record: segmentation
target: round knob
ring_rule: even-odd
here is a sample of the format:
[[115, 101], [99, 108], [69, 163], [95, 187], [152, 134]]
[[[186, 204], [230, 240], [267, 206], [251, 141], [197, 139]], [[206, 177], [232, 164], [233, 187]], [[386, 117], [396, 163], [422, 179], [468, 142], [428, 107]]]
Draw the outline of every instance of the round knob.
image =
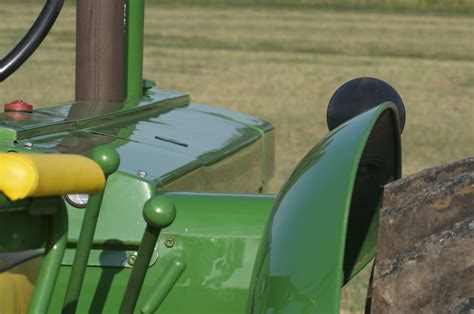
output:
[[22, 100], [18, 99], [4, 105], [4, 111], [7, 112], [17, 112], [32, 113], [33, 111], [33, 105], [27, 103]]
[[333, 129], [356, 116], [371, 109], [384, 102], [391, 102], [395, 104], [398, 110], [400, 125], [400, 132], [402, 132], [405, 124], [405, 110], [403, 102], [397, 91], [387, 83], [379, 79], [368, 77], [360, 77], [347, 82], [338, 88], [331, 98], [328, 106], [327, 115], [327, 122], [329, 130]]
[[113, 173], [118, 169], [120, 162], [120, 157], [116, 150], [109, 146], [105, 145], [102, 145], [97, 147], [92, 151], [91, 156], [92, 159], [99, 164], [103, 171], [107, 176]]
[[171, 200], [166, 197], [160, 196], [154, 196], [147, 201], [144, 206], [143, 216], [148, 225], [155, 228], [163, 228], [169, 225], [174, 221], [176, 214], [176, 210], [174, 204]]

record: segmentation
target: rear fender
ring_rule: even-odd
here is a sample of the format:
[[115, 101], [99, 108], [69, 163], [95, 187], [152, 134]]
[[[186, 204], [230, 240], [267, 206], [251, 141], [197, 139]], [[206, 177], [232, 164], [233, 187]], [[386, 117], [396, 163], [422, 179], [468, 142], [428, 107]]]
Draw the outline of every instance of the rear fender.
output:
[[249, 308], [253, 312], [287, 312], [292, 313], [321, 312], [339, 312], [340, 288], [364, 267], [374, 257], [378, 225], [378, 211], [381, 205], [384, 184], [401, 177], [401, 155], [399, 123], [397, 109], [392, 103], [384, 103], [343, 124], [331, 132], [310, 151], [296, 168], [278, 195], [261, 243], [253, 277]]

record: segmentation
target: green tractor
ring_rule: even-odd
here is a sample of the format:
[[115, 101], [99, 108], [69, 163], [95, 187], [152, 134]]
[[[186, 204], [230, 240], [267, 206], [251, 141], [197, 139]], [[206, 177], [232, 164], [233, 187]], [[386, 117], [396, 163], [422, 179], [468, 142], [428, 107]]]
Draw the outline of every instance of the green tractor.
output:
[[[329, 134], [307, 153], [277, 195], [263, 194], [274, 169], [275, 128], [269, 122], [221, 108], [191, 102], [188, 94], [157, 88], [155, 82], [142, 78], [143, 54], [144, 0], [77, 0], [76, 100], [54, 107], [36, 109], [21, 100], [6, 104], [0, 119], [0, 313], [304, 313], [338, 313], [341, 289], [377, 255], [366, 311], [379, 312], [404, 312], [418, 309], [463, 311], [472, 308], [473, 178], [474, 159], [468, 159], [433, 169], [401, 180], [401, 132], [406, 119], [402, 99], [392, 87], [379, 79], [361, 78], [349, 81], [336, 91], [328, 107]], [[16, 47], [0, 63], [0, 81], [6, 79], [34, 52], [51, 28], [63, 5], [63, 0], [48, 0], [34, 24]], [[471, 248], [446, 270], [437, 269], [438, 278], [413, 276], [412, 266], [422, 275], [466, 246]], [[435, 213], [444, 199], [453, 209], [447, 219], [435, 218], [429, 226], [417, 229], [418, 220]], [[431, 292], [412, 293], [418, 286], [409, 278], [429, 282]], [[428, 192], [409, 196], [414, 186]], [[440, 234], [446, 240], [437, 246], [432, 245]], [[451, 289], [450, 296], [435, 297], [446, 289]], [[416, 216], [408, 204], [418, 204]]]

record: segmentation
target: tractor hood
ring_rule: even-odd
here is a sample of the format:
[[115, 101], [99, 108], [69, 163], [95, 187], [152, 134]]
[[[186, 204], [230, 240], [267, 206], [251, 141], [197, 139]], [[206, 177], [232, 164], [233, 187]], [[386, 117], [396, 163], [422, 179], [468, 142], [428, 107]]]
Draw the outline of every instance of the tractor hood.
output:
[[[191, 103], [188, 95], [154, 88], [148, 90], [146, 96], [139, 104], [115, 103], [98, 103], [76, 102], [53, 107], [35, 110], [31, 113], [6, 112], [0, 114], [0, 152], [9, 151], [41, 153], [73, 153], [87, 156], [97, 145], [109, 145], [117, 150], [121, 159], [120, 172], [143, 177], [155, 182], [158, 187], [174, 190], [207, 191], [225, 192], [229, 190], [244, 192], [256, 192], [273, 172], [274, 154], [274, 136], [273, 127], [270, 123], [242, 114], [206, 105]], [[230, 185], [224, 183], [231, 176], [235, 184]]]

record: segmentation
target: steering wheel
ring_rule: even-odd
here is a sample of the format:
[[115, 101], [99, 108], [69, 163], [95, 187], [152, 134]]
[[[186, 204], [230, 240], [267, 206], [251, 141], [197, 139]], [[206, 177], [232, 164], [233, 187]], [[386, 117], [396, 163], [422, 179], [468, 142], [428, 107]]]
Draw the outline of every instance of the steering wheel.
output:
[[0, 60], [0, 82], [4, 81], [7, 78], [19, 68], [31, 55], [38, 47], [49, 32], [59, 14], [65, 0], [47, 0], [43, 8], [34, 23], [22, 39], [4, 58]]

